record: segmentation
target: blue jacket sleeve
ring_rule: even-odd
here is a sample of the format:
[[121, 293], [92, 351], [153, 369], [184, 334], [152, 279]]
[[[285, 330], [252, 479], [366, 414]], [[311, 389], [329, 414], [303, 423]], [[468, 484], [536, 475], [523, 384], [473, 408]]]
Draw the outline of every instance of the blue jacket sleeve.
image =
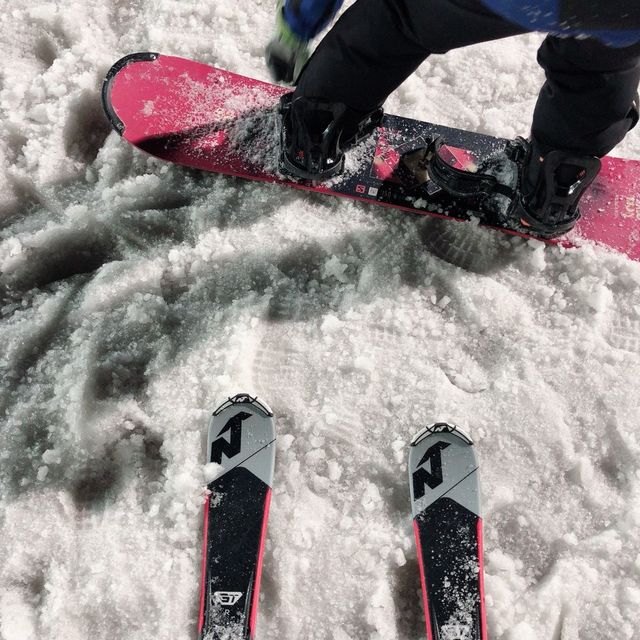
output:
[[531, 0], [527, 2], [520, 0], [481, 0], [486, 7], [510, 21], [527, 29], [569, 36], [591, 36], [599, 39], [609, 46], [624, 47], [638, 43], [640, 39], [640, 3], [636, 0]]
[[321, 30], [327, 26], [342, 5], [343, 0], [286, 0], [283, 11], [285, 20], [295, 34], [305, 40], [309, 40], [318, 34]]

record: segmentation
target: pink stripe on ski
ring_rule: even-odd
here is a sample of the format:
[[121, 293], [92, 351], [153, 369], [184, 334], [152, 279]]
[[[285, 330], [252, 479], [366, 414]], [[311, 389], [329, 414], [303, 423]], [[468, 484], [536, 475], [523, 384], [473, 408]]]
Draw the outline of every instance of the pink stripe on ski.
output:
[[423, 558], [419, 531], [417, 521], [414, 519], [413, 523], [414, 529], [420, 574], [423, 600], [423, 605], [426, 623], [426, 632], [427, 640], [433, 640], [429, 611], [426, 578], [424, 568], [424, 562]]
[[257, 614], [259, 600], [261, 579], [262, 575], [263, 559], [264, 550], [271, 497], [271, 488], [268, 488], [265, 499], [264, 514], [260, 539], [255, 582], [252, 597], [249, 624], [249, 637], [253, 638], [254, 636]]
[[486, 619], [485, 593], [484, 580], [484, 561], [483, 538], [483, 523], [482, 518], [478, 518], [477, 525], [478, 554], [479, 562], [479, 581], [480, 603], [481, 640], [488, 640], [487, 624]]
[[203, 534], [203, 546], [201, 570], [201, 585], [200, 606], [198, 628], [199, 635], [201, 634], [204, 624], [205, 601], [206, 591], [206, 579], [207, 557], [207, 546], [209, 519], [210, 497], [210, 493], [206, 496], [205, 504]]

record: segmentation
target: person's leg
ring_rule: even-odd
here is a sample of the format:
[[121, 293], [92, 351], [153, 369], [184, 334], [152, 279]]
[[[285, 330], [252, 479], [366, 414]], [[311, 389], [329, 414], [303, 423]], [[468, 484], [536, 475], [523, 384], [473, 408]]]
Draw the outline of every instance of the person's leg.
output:
[[539, 49], [538, 60], [545, 71], [547, 79], [540, 93], [534, 114], [531, 136], [545, 149], [559, 149], [581, 155], [604, 156], [618, 144], [638, 120], [638, 87], [640, 80], [640, 45], [621, 49], [608, 47], [594, 39], [561, 38], [548, 36]]
[[523, 168], [521, 183], [520, 215], [522, 223], [543, 235], [556, 235], [570, 229], [579, 217], [579, 201], [600, 170], [600, 158], [612, 150], [638, 121], [638, 85], [640, 81], [640, 45], [620, 49], [608, 47], [594, 39], [561, 38], [548, 35], [539, 50], [538, 60], [545, 71], [547, 79], [541, 90], [534, 113], [530, 144]]
[[301, 73], [296, 90], [282, 99], [281, 108], [283, 126], [281, 164], [284, 172], [311, 180], [324, 180], [340, 173], [344, 165], [344, 150], [357, 140], [369, 134], [380, 121], [382, 105], [390, 93], [396, 88], [432, 53], [441, 53], [468, 45], [519, 34], [526, 32], [486, 9], [479, 0], [358, 0], [338, 21], [322, 41]]
[[439, 53], [477, 43], [524, 33], [523, 29], [508, 22], [488, 10], [477, 0], [358, 0], [338, 21], [321, 42], [300, 76], [294, 97], [317, 98], [327, 102], [340, 102], [359, 112], [369, 112], [380, 106], [391, 92], [396, 88], [432, 53]]

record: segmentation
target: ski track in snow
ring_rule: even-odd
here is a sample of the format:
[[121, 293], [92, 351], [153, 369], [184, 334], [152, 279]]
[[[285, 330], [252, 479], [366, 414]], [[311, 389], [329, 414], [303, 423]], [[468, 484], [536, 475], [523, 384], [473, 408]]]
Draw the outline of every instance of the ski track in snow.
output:
[[[0, 410], [0, 637], [4, 640], [185, 640], [196, 636], [201, 544], [204, 439], [209, 412], [230, 394], [248, 390], [263, 397], [275, 411], [279, 445], [257, 632], [261, 640], [412, 640], [425, 637], [418, 571], [411, 525], [406, 460], [408, 438], [427, 422], [454, 420], [475, 438], [480, 459], [485, 511], [486, 585], [490, 637], [502, 640], [640, 639], [640, 442], [640, 265], [589, 247], [569, 252], [475, 228], [168, 166], [135, 151], [110, 132], [99, 103], [100, 82], [113, 61], [132, 50], [154, 50], [197, 59], [266, 80], [261, 51], [271, 32], [272, 2], [114, 1], [28, 3], [18, 0], [0, 14], [0, 160]], [[536, 34], [429, 59], [388, 101], [387, 111], [507, 137], [526, 134], [542, 74], [535, 63]], [[615, 152], [624, 157], [640, 157], [640, 137], [635, 130]]]

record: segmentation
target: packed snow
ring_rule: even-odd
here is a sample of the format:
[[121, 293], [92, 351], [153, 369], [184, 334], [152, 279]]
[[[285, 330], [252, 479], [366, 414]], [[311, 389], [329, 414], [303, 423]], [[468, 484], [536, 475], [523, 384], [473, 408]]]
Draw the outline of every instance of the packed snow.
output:
[[[414, 433], [431, 421], [453, 421], [475, 438], [484, 498], [486, 594], [490, 638], [502, 640], [638, 640], [640, 631], [640, 264], [591, 246], [567, 251], [465, 225], [170, 166], [136, 151], [111, 131], [100, 106], [100, 83], [113, 61], [132, 51], [149, 50], [189, 57], [267, 81], [262, 52], [272, 30], [272, 0], [13, 1], [0, 10], [0, 410], [0, 639], [5, 640], [185, 640], [197, 637], [204, 478], [204, 441], [208, 415], [231, 394], [256, 393], [274, 409], [279, 438], [257, 633], [258, 640], [415, 640], [426, 637], [407, 481], [407, 444]], [[530, 35], [430, 58], [386, 103], [389, 112], [507, 137], [526, 134], [542, 75], [534, 58], [541, 35]], [[636, 129], [613, 154], [639, 159], [640, 136]]]

